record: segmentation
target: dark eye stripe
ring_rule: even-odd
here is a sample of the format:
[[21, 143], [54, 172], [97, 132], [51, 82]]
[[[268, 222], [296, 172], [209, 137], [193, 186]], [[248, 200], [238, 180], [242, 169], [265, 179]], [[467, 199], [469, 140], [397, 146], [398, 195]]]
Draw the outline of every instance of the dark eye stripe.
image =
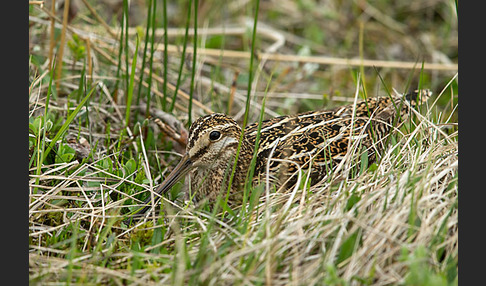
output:
[[207, 146], [202, 148], [191, 157], [191, 161], [195, 162], [196, 161], [203, 155], [207, 152], [208, 147]]

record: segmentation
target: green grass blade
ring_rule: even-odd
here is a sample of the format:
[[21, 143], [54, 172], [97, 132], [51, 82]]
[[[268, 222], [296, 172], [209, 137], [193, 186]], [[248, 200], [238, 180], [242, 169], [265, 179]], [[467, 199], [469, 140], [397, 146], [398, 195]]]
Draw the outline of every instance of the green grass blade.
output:
[[133, 96], [134, 82], [135, 75], [137, 62], [137, 57], [139, 45], [139, 39], [137, 35], [136, 41], [136, 45], [135, 52], [133, 57], [131, 69], [130, 73], [128, 89], [127, 94], [127, 99], [125, 117], [125, 126], [128, 127], [130, 122], [130, 113]]
[[188, 125], [189, 127], [192, 123], [192, 103], [194, 90], [195, 78], [196, 69], [197, 53], [197, 27], [198, 19], [197, 21], [198, 9], [198, 0], [194, 0], [194, 28], [193, 49], [192, 70], [191, 76], [190, 91], [189, 95], [188, 116]]
[[129, 33], [129, 9], [128, 0], [123, 0], [123, 8], [125, 31], [124, 43], [125, 53], [125, 64], [126, 68], [125, 73], [125, 87], [128, 88], [129, 84], [129, 47], [128, 43]]
[[153, 58], [155, 50], [154, 41], [155, 37], [156, 23], [155, 25], [156, 9], [156, 5], [157, 1], [153, 1], [153, 5], [152, 20], [151, 24], [152, 24], [151, 45], [151, 52], [149, 62], [149, 73], [147, 81], [148, 85], [147, 90], [147, 96], [146, 117], [149, 117], [150, 112], [151, 94], [152, 81], [153, 63]]
[[[140, 75], [139, 78], [138, 90], [136, 102], [137, 107], [139, 105], [141, 96], [143, 80], [144, 76], [144, 72], [146, 61], [148, 47], [149, 39], [149, 33], [152, 21], [152, 12], [153, 2], [157, 1], [149, 0], [149, 2], [147, 10], [147, 18], [145, 34], [144, 41], [144, 46], [142, 54], [141, 69]], [[137, 109], [135, 114], [135, 118], [137, 118], [138, 113], [138, 109]], [[150, 93], [150, 90], [147, 92]]]
[[243, 128], [240, 136], [239, 141], [231, 174], [228, 185], [225, 203], [227, 203], [229, 198], [229, 191], [230, 191], [234, 176], [240, 151], [244, 136], [245, 130], [244, 128], [247, 124], [248, 120], [248, 116], [250, 107], [251, 93], [253, 78], [254, 63], [255, 53], [256, 37], [257, 29], [258, 18], [259, 4], [259, 0], [255, 0], [256, 3], [252, 35], [251, 51], [249, 69], [249, 76], [248, 83], [246, 100], [244, 117], [243, 122]]
[[164, 43], [163, 64], [164, 68], [163, 79], [163, 91], [162, 108], [165, 112], [166, 111], [167, 93], [167, 75], [169, 71], [168, 68], [168, 33], [167, 28], [168, 30], [167, 9], [167, 1], [163, 0], [163, 19], [164, 39]]
[[[260, 113], [255, 141], [254, 152], [253, 150], [253, 155], [248, 171], [247, 178], [245, 186], [245, 190], [243, 198], [243, 205], [245, 205], [247, 201], [250, 190], [252, 186], [251, 182], [252, 182], [254, 175], [254, 170], [256, 163], [258, 152], [261, 134], [261, 129], [264, 116], [266, 101], [267, 95], [273, 75], [273, 72], [269, 77], [268, 81], [264, 96], [262, 100], [261, 112]], [[242, 213], [241, 218], [245, 217], [245, 212], [246, 208], [242, 208]], [[247, 223], [248, 225], [248, 220], [244, 223], [246, 231]]]
[[115, 91], [117, 91], [119, 87], [119, 83], [120, 83], [122, 59], [123, 50], [124, 44], [123, 46], [124, 32], [125, 27], [124, 22], [125, 13], [122, 14], [122, 15], [120, 31], [120, 36], [118, 44], [118, 61], [116, 74]]
[[[52, 91], [52, 81], [54, 74], [54, 70], [55, 60], [53, 60], [52, 66], [50, 71], [50, 75], [48, 88], [46, 96], [46, 101], [44, 111], [43, 129], [42, 144], [40, 144], [40, 132], [38, 132], [37, 151], [38, 149], [37, 156], [37, 162], [36, 175], [38, 176], [36, 179], [36, 185], [38, 185], [40, 180], [39, 176], [41, 173], [41, 167], [45, 157], [46, 152], [45, 151], [46, 129], [47, 113], [48, 113], [50, 98]], [[35, 188], [33, 193], [37, 193], [37, 188]]]
[[192, 0], [189, 0], [188, 9], [186, 19], [186, 23], [185, 30], [184, 39], [182, 47], [182, 51], [181, 58], [176, 85], [173, 97], [170, 108], [169, 107], [169, 112], [172, 112], [175, 106], [176, 99], [177, 95], [181, 82], [183, 66], [184, 66], [186, 50], [188, 37], [188, 33], [190, 22], [191, 14]]
[[82, 100], [80, 103], [73, 112], [70, 113], [65, 122], [52, 140], [42, 156], [42, 163], [55, 145], [58, 140], [62, 137], [68, 128], [70, 124], [74, 119], [81, 109], [86, 103], [94, 91], [96, 87], [95, 85]]

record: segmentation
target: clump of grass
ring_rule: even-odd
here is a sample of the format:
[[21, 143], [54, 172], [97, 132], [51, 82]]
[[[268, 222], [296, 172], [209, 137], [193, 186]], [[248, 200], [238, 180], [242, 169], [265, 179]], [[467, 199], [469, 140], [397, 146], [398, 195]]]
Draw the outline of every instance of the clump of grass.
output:
[[[226, 220], [221, 220], [218, 215], [190, 207], [186, 209], [164, 205], [167, 215], [155, 225], [148, 225], [127, 229], [118, 223], [123, 202], [132, 189], [147, 189], [137, 174], [144, 174], [143, 168], [124, 166], [124, 172], [117, 172], [115, 167], [101, 168], [100, 161], [80, 166], [70, 175], [58, 176], [58, 189], [64, 189], [62, 199], [76, 204], [69, 207], [58, 208], [53, 203], [59, 194], [47, 189], [43, 196], [32, 197], [39, 207], [31, 209], [32, 224], [31, 235], [31, 260], [42, 264], [32, 268], [31, 280], [55, 281], [60, 273], [68, 270], [75, 282], [88, 276], [87, 281], [101, 277], [110, 281], [157, 281], [174, 284], [200, 283], [221, 284], [271, 282], [275, 284], [287, 284], [299, 281], [337, 285], [353, 283], [375, 284], [402, 283], [410, 285], [430, 281], [457, 283], [457, 132], [444, 136], [442, 129], [425, 117], [412, 133], [404, 136], [384, 154], [375, 170], [365, 172], [356, 177], [326, 182], [320, 186], [309, 188], [304, 185], [297, 189], [275, 193], [261, 199], [247, 217], [248, 221], [239, 220], [229, 215]], [[67, 222], [46, 228], [46, 214], [64, 213], [69, 218]], [[56, 250], [72, 240], [74, 235], [79, 238], [78, 251]], [[66, 227], [75, 222], [86, 225], [75, 233]], [[43, 253], [50, 253], [58, 259], [48, 260], [51, 266], [41, 267], [47, 258]], [[109, 196], [113, 191], [124, 195], [122, 200], [112, 201]], [[51, 237], [43, 235], [46, 231], [62, 237], [54, 244]], [[103, 263], [106, 273], [100, 272], [99, 257], [110, 257]], [[87, 246], [83, 249], [81, 241], [93, 243], [94, 251]], [[79, 188], [68, 188], [68, 182], [74, 180]], [[98, 187], [92, 188], [79, 186], [97, 182]], [[71, 266], [66, 270], [63, 261], [68, 261]], [[144, 158], [139, 158], [139, 166], [144, 164]], [[106, 183], [107, 178], [112, 178], [115, 183]], [[76, 190], [80, 190], [83, 195], [78, 197]], [[49, 176], [40, 176], [44, 181]], [[36, 230], [36, 225], [45, 227]], [[283, 213], [284, 205], [289, 208]]]
[[[60, 282], [94, 284], [185, 284], [366, 285], [399, 284], [457, 285], [458, 245], [458, 173], [457, 86], [456, 75], [440, 70], [427, 70], [428, 57], [420, 70], [358, 67], [365, 76], [358, 78], [356, 69], [299, 64], [298, 50], [304, 48], [314, 53], [322, 51], [322, 45], [304, 37], [325, 38], [333, 55], [340, 56], [356, 44], [361, 58], [372, 58], [391, 41], [406, 51], [408, 35], [400, 34], [404, 27], [391, 18], [380, 18], [373, 8], [387, 11], [399, 18], [405, 9], [397, 4], [362, 9], [373, 19], [356, 26], [353, 8], [330, 2], [325, 18], [330, 22], [311, 21], [314, 28], [304, 31], [299, 25], [310, 21], [315, 7], [284, 1], [296, 7], [291, 18], [287, 11], [269, 4], [259, 8], [258, 29], [248, 32], [216, 35], [224, 38], [220, 52], [253, 50], [258, 69], [249, 69], [250, 59], [207, 56], [204, 43], [211, 35], [197, 19], [206, 19], [210, 27], [217, 26], [217, 16], [210, 17], [207, 11], [225, 9], [233, 17], [243, 10], [225, 3], [213, 8], [200, 4], [190, 9], [199, 16], [193, 19], [198, 31], [189, 29], [191, 13], [180, 19], [174, 17], [157, 20], [161, 15], [150, 0], [145, 10], [152, 16], [142, 41], [130, 27], [128, 2], [124, 1], [122, 20], [113, 24], [123, 28], [121, 33], [98, 33], [98, 25], [106, 30], [106, 23], [87, 23], [81, 18], [63, 26], [60, 19], [54, 32], [50, 32], [51, 23], [43, 20], [49, 11], [35, 6], [30, 12], [32, 41], [29, 98], [29, 144], [31, 159], [29, 163], [29, 275], [31, 283], [46, 284]], [[389, 145], [374, 164], [356, 164], [349, 156], [349, 175], [337, 174], [312, 187], [308, 187], [304, 170], [298, 187], [287, 190], [276, 190], [270, 185], [248, 186], [248, 203], [236, 209], [216, 208], [212, 211], [185, 203], [179, 197], [184, 184], [178, 184], [168, 198], [163, 200], [158, 218], [127, 227], [122, 221], [130, 211], [136, 210], [149, 191], [166, 176], [166, 168], [178, 159], [173, 150], [182, 150], [178, 143], [169, 141], [150, 120], [136, 114], [141, 110], [154, 115], [164, 107], [183, 123], [191, 122], [190, 112], [201, 114], [210, 110], [208, 106], [226, 108], [227, 104], [212, 104], [215, 98], [232, 102], [235, 119], [247, 122], [261, 121], [265, 117], [352, 102], [354, 96], [373, 96], [390, 86], [432, 88], [436, 95], [406, 122], [406, 126], [390, 136]], [[49, 46], [43, 43], [63, 30], [68, 43], [71, 37], [78, 47], [67, 51], [56, 62], [63, 61], [61, 77], [57, 82], [54, 69], [49, 73]], [[260, 31], [269, 31], [263, 19], [272, 19], [272, 36], [286, 39], [278, 52], [291, 54], [295, 60], [287, 63], [258, 58], [259, 53], [274, 44], [272, 38]], [[187, 57], [171, 52], [173, 37], [170, 26], [186, 27], [179, 35], [183, 38], [181, 50], [192, 56], [191, 65], [186, 64]], [[454, 21], [444, 24], [438, 33], [441, 41], [454, 40]], [[382, 33], [387, 36], [380, 48], [370, 40]], [[439, 4], [430, 8], [439, 14], [449, 15], [450, 11]], [[245, 7], [248, 16], [255, 16], [252, 3]], [[81, 53], [83, 43], [90, 43], [91, 52]], [[344, 24], [349, 28], [336, 30], [332, 21]], [[441, 45], [433, 42], [430, 53], [439, 51]], [[145, 65], [148, 46], [151, 46], [149, 65]], [[359, 34], [359, 43], [350, 42], [354, 33]], [[423, 22], [424, 29], [440, 25]], [[89, 152], [81, 157], [78, 149], [82, 147]], [[292, 30], [285, 21], [297, 21]], [[89, 13], [103, 13], [102, 9], [91, 9]], [[177, 124], [168, 125], [184, 134]], [[420, 4], [410, 5], [420, 12]], [[451, 46], [443, 54], [453, 54]], [[411, 33], [412, 39], [423, 39]], [[234, 90], [227, 87], [234, 81]], [[417, 58], [404, 59], [413, 63]], [[414, 14], [407, 17], [414, 22]], [[234, 80], [235, 70], [240, 76]], [[163, 10], [174, 8], [164, 5]]]

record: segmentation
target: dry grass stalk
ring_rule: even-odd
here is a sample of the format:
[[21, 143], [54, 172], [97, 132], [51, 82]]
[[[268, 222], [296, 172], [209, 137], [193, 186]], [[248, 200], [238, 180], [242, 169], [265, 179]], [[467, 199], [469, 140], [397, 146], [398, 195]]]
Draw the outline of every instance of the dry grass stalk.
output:
[[[37, 30], [54, 31], [53, 26], [79, 35], [88, 46], [88, 78], [101, 80], [94, 98], [68, 131], [88, 139], [92, 161], [57, 161], [43, 165], [39, 176], [31, 166], [29, 183], [29, 275], [32, 283], [47, 284], [60, 282], [107, 284], [186, 284], [195, 283], [213, 285], [255, 284], [290, 285], [359, 285], [363, 284], [384, 285], [405, 284], [414, 262], [413, 257], [424, 246], [428, 255], [420, 259], [421, 270], [433, 276], [457, 269], [458, 234], [457, 183], [458, 154], [455, 93], [456, 75], [448, 79], [435, 101], [427, 106], [393, 138], [377, 164], [360, 173], [360, 167], [350, 154], [341, 167], [348, 175], [334, 174], [312, 188], [305, 187], [306, 169], [301, 174], [302, 185], [290, 190], [273, 190], [270, 183], [262, 188], [264, 193], [251, 210], [248, 204], [235, 209], [235, 216], [220, 217], [181, 199], [164, 198], [162, 212], [155, 217], [128, 227], [119, 223], [165, 175], [174, 152], [148, 146], [148, 141], [138, 141], [142, 136], [130, 138], [121, 144], [117, 140], [123, 126], [124, 106], [116, 104], [110, 91], [117, 62], [113, 53], [117, 44], [113, 37], [102, 33], [108, 27], [92, 27], [66, 25], [50, 11], [33, 7], [50, 17], [50, 21], [36, 15], [29, 15], [34, 36]], [[261, 57], [269, 61], [259, 71], [259, 82], [266, 86], [268, 74], [279, 74], [267, 95], [266, 114], [272, 116], [295, 110], [290, 107], [307, 108], [323, 106], [327, 89], [312, 90], [313, 85], [332, 75], [325, 85], [334, 100], [350, 102], [357, 83], [342, 75], [353, 70], [329, 67], [314, 72], [305, 70], [305, 63], [353, 66], [373, 65], [407, 69], [416, 64], [408, 61], [367, 61], [297, 55], [289, 52], [288, 42], [299, 45], [302, 38], [278, 31], [264, 30]], [[223, 67], [226, 82], [212, 78], [213, 71], [205, 61], [199, 62], [198, 97], [194, 102], [195, 112], [201, 114], [221, 109], [206, 90], [215, 88], [218, 100], [223, 93], [233, 96], [222, 108], [229, 107], [239, 119], [245, 92], [236, 80], [235, 73], [244, 74], [249, 53], [228, 49], [201, 49], [197, 53], [209, 57], [208, 62]], [[71, 63], [71, 74], [58, 81], [63, 93], [49, 104], [49, 111], [63, 119], [77, 102], [66, 95], [76, 90], [81, 62], [74, 62], [66, 52], [60, 62]], [[36, 119], [45, 109], [46, 77], [46, 62], [38, 64], [40, 71], [32, 80], [29, 90], [29, 118]], [[183, 89], [178, 92], [174, 112], [175, 120], [184, 122], [189, 96]], [[434, 70], [431, 78], [456, 70], [458, 65], [425, 63], [424, 74], [429, 75], [427, 68]], [[259, 114], [264, 93], [261, 85], [255, 84], [251, 105], [253, 114]], [[163, 119], [160, 128], [183, 143], [183, 134]], [[366, 13], [386, 26], [395, 25], [389, 18], [380, 18], [373, 8], [366, 7]], [[151, 92], [163, 97], [159, 89], [164, 79], [155, 74]], [[154, 56], [154, 71], [160, 71], [162, 65], [160, 48]], [[248, 26], [226, 30], [224, 35], [243, 35]], [[200, 35], [222, 35], [221, 29], [199, 29]], [[174, 75], [172, 65], [180, 60], [176, 55], [169, 62], [169, 82]], [[451, 97], [445, 110], [440, 107], [449, 91]], [[125, 154], [132, 157], [135, 167], [131, 169]], [[176, 54], [177, 47], [169, 45], [171, 56]], [[181, 32], [169, 29], [170, 36]], [[384, 91], [377, 79], [378, 91]], [[46, 50], [43, 54], [47, 60], [50, 54]], [[244, 208], [246, 215], [238, 222]], [[168, 82], [168, 90], [176, 89]], [[64, 137], [59, 145], [67, 145]]]

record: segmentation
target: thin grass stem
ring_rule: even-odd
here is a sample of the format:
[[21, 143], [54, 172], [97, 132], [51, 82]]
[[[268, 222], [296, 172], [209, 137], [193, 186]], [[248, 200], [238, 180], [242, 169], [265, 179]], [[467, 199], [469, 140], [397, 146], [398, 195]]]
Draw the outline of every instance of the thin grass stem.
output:
[[182, 75], [185, 59], [189, 28], [191, 15], [192, 1], [193, 0], [189, 0], [188, 5], [187, 11], [186, 22], [184, 38], [182, 48], [181, 59], [179, 67], [178, 75], [174, 93], [171, 104], [168, 112], [172, 112], [175, 106], [175, 104], [178, 92], [180, 87]]

